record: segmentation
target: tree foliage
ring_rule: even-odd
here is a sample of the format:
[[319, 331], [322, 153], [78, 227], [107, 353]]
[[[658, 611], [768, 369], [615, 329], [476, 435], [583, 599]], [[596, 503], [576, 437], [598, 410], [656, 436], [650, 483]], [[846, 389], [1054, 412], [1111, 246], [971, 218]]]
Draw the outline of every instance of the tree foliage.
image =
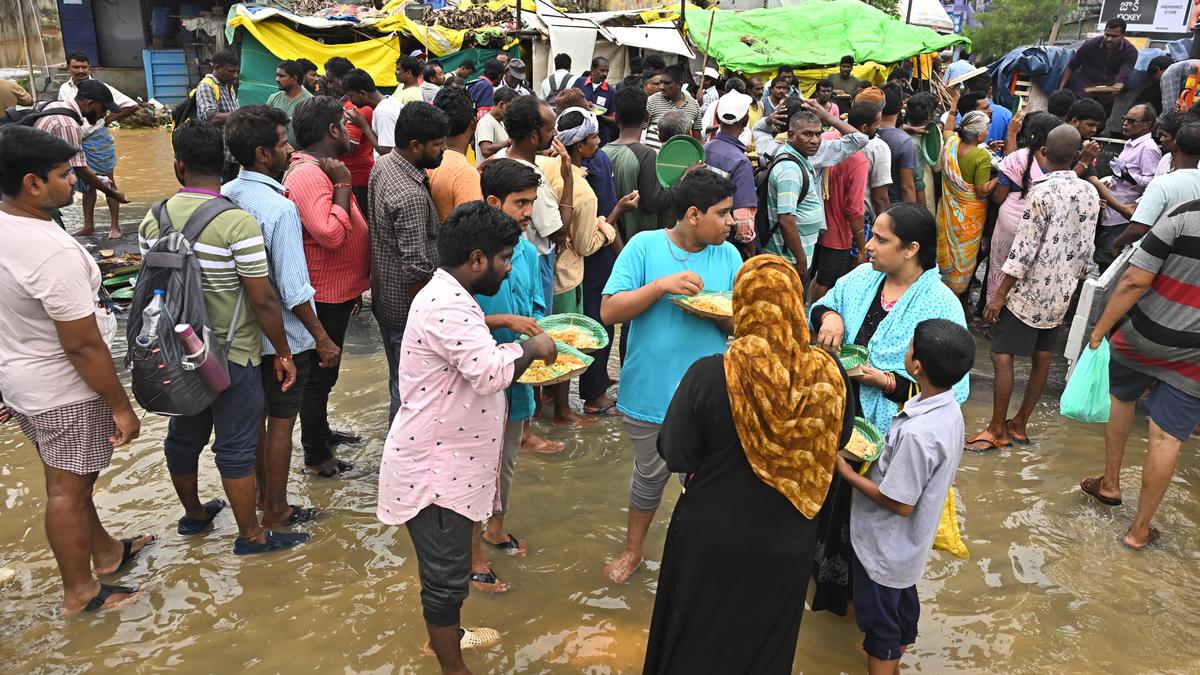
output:
[[[975, 15], [975, 19], [981, 23], [981, 27], [969, 27], [963, 32], [972, 42], [972, 52], [978, 64], [991, 63], [1016, 47], [1044, 42], [1048, 38], [1059, 3], [1049, 0], [993, 0], [987, 11]], [[1068, 12], [1075, 3], [1070, 2], [1067, 7]]]
[[864, 3], [881, 10], [890, 15], [899, 17], [899, 12], [898, 8], [899, 0], [863, 0]]

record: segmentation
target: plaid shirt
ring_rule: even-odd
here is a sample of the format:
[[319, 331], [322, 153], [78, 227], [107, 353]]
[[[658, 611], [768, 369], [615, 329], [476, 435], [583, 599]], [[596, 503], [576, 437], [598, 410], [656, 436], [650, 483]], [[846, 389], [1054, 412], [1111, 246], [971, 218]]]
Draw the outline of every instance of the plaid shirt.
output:
[[416, 294], [433, 275], [438, 266], [437, 238], [440, 222], [426, 172], [417, 168], [396, 151], [380, 157], [372, 171], [369, 183], [369, 231], [371, 250], [372, 311], [379, 322], [403, 331], [411, 304]]
[[[221, 113], [232, 113], [240, 107], [235, 90], [231, 85], [221, 84], [211, 74], [205, 76], [195, 90], [196, 117], [209, 122], [214, 115]], [[234, 163], [236, 162], [226, 145], [224, 150], [226, 163]]]

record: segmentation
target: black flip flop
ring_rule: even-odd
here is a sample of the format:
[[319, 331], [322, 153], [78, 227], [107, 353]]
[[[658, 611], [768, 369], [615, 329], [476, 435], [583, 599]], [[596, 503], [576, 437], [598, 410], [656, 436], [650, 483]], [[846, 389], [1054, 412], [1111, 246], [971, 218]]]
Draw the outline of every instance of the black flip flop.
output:
[[1099, 491], [1100, 478], [1089, 477], [1080, 482], [1080, 489], [1086, 494], [1094, 498], [1103, 504], [1109, 506], [1120, 506], [1123, 500], [1119, 498], [1113, 498], [1102, 495]]
[[338, 430], [334, 430], [330, 432], [329, 443], [330, 446], [335, 446], [343, 444], [356, 444], [362, 441], [361, 435], [351, 432], [347, 432]]
[[489, 569], [489, 571], [485, 573], [478, 573], [472, 572], [470, 575], [470, 581], [488, 585], [498, 584], [499, 582], [498, 578], [494, 572]]
[[150, 539], [140, 548], [134, 552], [132, 547], [135, 542], [142, 537], [120, 539], [123, 548], [122, 558], [117, 568], [104, 576], [116, 574], [126, 569], [136, 558], [147, 547], [158, 539], [150, 534]]
[[314, 521], [321, 511], [317, 508], [313, 507], [304, 507], [296, 505], [290, 505], [293, 510], [286, 523], [289, 526]]
[[303, 472], [308, 475], [324, 478], [333, 478], [354, 469], [353, 465], [338, 458], [334, 465], [318, 471], [306, 467]]
[[521, 549], [519, 541], [515, 536], [510, 533], [506, 533], [509, 538], [509, 541], [500, 543], [487, 542], [492, 546], [498, 550], [510, 555], [517, 555]]
[[95, 612], [102, 608], [107, 599], [114, 594], [122, 594], [131, 595], [140, 591], [141, 589], [137, 587], [130, 587], [101, 584], [99, 593], [84, 607], [82, 611], [87, 612]]
[[202, 505], [208, 514], [208, 518], [196, 519], [185, 516], [179, 519], [177, 531], [181, 535], [187, 536], [198, 534], [206, 530], [210, 526], [217, 515], [224, 509], [227, 504], [224, 500], [214, 499]]
[[239, 537], [235, 541], [233, 552], [237, 555], [247, 555], [270, 552], [294, 547], [308, 541], [311, 536], [307, 533], [281, 533], [265, 530], [266, 540], [263, 544], [245, 540]]

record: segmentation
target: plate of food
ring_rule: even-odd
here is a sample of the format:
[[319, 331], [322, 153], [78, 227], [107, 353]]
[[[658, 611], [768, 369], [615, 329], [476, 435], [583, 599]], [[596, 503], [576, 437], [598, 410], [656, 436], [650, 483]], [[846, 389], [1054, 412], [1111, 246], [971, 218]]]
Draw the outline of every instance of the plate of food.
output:
[[731, 291], [720, 292], [712, 291], [698, 293], [692, 296], [674, 295], [670, 296], [670, 301], [686, 311], [701, 318], [714, 320], [731, 318], [733, 314], [732, 295]]
[[883, 446], [883, 440], [880, 433], [871, 422], [861, 417], [855, 417], [854, 422], [854, 430], [850, 439], [845, 448], [839, 451], [842, 456], [849, 460], [858, 461], [873, 462], [880, 456]]
[[569, 380], [581, 374], [592, 364], [593, 358], [561, 342], [556, 342], [557, 352], [557, 360], [553, 363], [548, 364], [542, 360], [534, 360], [517, 381], [519, 383], [536, 386], [548, 386]]
[[868, 351], [866, 347], [855, 344], [843, 344], [838, 356], [840, 363], [850, 376], [858, 375], [861, 371], [862, 366], [866, 364], [868, 360]]
[[567, 313], [547, 316], [537, 322], [549, 336], [557, 342], [566, 345], [586, 354], [593, 352], [608, 345], [609, 337], [602, 325], [593, 319], [584, 315], [575, 313]]

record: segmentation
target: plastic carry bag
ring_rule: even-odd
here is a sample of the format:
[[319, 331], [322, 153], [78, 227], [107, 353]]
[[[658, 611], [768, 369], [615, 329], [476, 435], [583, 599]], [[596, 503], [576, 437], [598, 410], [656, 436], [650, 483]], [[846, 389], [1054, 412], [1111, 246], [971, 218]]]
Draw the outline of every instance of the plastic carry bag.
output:
[[1097, 349], [1085, 347], [1060, 399], [1060, 411], [1062, 415], [1085, 423], [1106, 423], [1109, 419], [1110, 408], [1109, 385], [1109, 370], [1110, 348], [1108, 342], [1105, 338]]

